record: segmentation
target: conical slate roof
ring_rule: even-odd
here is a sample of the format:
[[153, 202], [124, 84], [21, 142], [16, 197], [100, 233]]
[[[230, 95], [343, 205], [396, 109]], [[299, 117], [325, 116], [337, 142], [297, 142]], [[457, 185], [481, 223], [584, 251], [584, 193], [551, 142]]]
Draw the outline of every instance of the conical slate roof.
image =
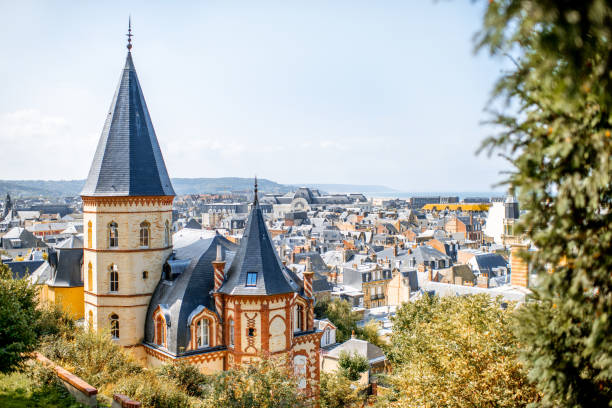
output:
[[112, 101], [87, 180], [81, 194], [83, 196], [174, 196], [175, 194], [169, 178], [132, 59], [131, 52], [128, 52], [121, 79]]
[[[249, 216], [239, 249], [226, 275], [227, 277], [218, 292], [234, 295], [271, 295], [297, 292], [301, 289], [297, 280], [280, 262], [275, 251], [263, 218], [262, 210], [257, 202], [255, 202]], [[256, 286], [247, 286], [247, 272], [257, 272]]]

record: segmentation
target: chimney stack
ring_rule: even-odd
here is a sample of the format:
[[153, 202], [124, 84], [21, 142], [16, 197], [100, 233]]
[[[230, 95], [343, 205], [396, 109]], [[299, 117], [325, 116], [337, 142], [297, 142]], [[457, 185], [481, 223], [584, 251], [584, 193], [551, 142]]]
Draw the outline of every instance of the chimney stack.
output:
[[[224, 281], [224, 274], [225, 262], [223, 258], [223, 250], [221, 245], [217, 245], [217, 254], [216, 259], [212, 263], [214, 271], [214, 292], [218, 292]], [[220, 316], [223, 316], [222, 311], [223, 303], [222, 298], [220, 294], [216, 293], [214, 296], [215, 300], [215, 307]]]
[[313, 273], [311, 264], [310, 257], [306, 257], [306, 269], [303, 274], [304, 280], [304, 296], [308, 299], [307, 320], [307, 329], [311, 331], [314, 327], [314, 304], [313, 281], [314, 271]]

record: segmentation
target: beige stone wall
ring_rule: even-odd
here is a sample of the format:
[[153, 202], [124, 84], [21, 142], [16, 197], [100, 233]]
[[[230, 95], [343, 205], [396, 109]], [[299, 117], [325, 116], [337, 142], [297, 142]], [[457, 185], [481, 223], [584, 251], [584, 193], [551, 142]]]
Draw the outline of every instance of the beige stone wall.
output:
[[[85, 280], [85, 317], [89, 322], [91, 310], [93, 317], [93, 325], [95, 329], [105, 329], [109, 327], [109, 316], [114, 313], [119, 316], [120, 344], [125, 346], [139, 344], [144, 336], [144, 321], [150, 298], [161, 276], [163, 264], [173, 250], [165, 242], [165, 228], [166, 220], [171, 227], [171, 204], [164, 204], [157, 200], [135, 200], [129, 203], [124, 199], [118, 199], [113, 203], [108, 203], [109, 199], [104, 199], [104, 204], [84, 200], [84, 223], [86, 242], [89, 235], [87, 230], [90, 221], [92, 225], [92, 243], [85, 242], [84, 258]], [[109, 248], [108, 235], [108, 225], [115, 221], [118, 225], [119, 244], [117, 248]], [[140, 248], [140, 225], [144, 220], [150, 224], [149, 248]], [[119, 289], [115, 292], [110, 291], [110, 265], [116, 265], [119, 277]], [[91, 262], [93, 282], [89, 282], [88, 266]], [[144, 271], [148, 272], [146, 278], [142, 275]]]
[[388, 305], [393, 306], [398, 306], [402, 303], [409, 301], [410, 293], [409, 286], [405, 285], [405, 279], [400, 272], [394, 272], [391, 280], [386, 287], [387, 291], [386, 298], [387, 296]]

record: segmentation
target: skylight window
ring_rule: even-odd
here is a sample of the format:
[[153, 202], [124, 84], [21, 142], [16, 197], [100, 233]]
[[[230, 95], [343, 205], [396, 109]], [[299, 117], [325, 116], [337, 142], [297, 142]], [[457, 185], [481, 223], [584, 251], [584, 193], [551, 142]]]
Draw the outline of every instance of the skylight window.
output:
[[247, 275], [247, 279], [246, 286], [256, 286], [257, 280], [257, 272], [248, 272]]

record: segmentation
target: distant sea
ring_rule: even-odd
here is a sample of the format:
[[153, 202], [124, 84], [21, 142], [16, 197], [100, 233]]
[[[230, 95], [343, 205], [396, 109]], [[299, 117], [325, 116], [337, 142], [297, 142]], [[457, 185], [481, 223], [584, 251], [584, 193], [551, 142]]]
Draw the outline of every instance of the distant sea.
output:
[[380, 192], [368, 192], [363, 195], [369, 198], [395, 198], [404, 199], [412, 197], [435, 197], [440, 196], [444, 197], [453, 196], [458, 196], [460, 200], [465, 198], [476, 197], [502, 197], [507, 194], [503, 192], [488, 191], [476, 192], [454, 191], [426, 192], [409, 192], [387, 191]]

